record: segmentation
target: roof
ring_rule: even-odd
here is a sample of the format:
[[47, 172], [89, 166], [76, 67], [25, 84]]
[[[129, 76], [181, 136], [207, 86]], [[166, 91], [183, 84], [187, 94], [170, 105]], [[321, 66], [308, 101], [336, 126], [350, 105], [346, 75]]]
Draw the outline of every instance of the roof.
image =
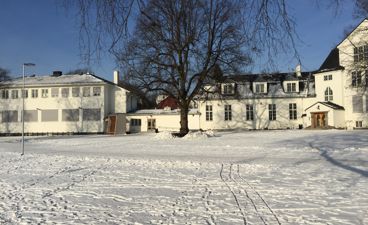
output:
[[226, 79], [228, 83], [230, 79], [231, 80], [235, 82], [265, 82], [276, 81], [293, 80], [305, 80], [309, 79], [309, 75], [313, 72], [302, 72], [300, 77], [297, 76], [295, 72], [291, 72], [287, 73], [270, 73], [250, 74], [234, 75], [230, 75], [226, 76]]
[[[74, 75], [49, 76], [51, 75], [45, 76], [26, 76], [25, 79], [25, 83], [27, 86], [31, 86], [36, 85], [36, 86], [43, 85], [48, 85], [77, 84], [75, 83], [82, 84], [100, 84], [104, 83], [115, 84], [95, 75], [91, 74], [72, 74]], [[2, 85], [9, 86], [19, 86], [23, 85], [23, 79], [22, 77], [18, 77], [7, 81], [1, 82]]]
[[334, 48], [329, 54], [318, 70], [320, 72], [325, 71], [338, 70], [343, 69], [345, 68], [340, 65], [339, 55], [339, 51], [338, 48]]
[[170, 107], [172, 109], [176, 109], [178, 108], [178, 104], [177, 100], [170, 96], [167, 97], [158, 104], [157, 107], [159, 109], [163, 109], [167, 107]]
[[[134, 112], [130, 113], [127, 114], [131, 116], [134, 115], [170, 115], [178, 115], [180, 114], [180, 110], [178, 109], [173, 110], [157, 109], [144, 109], [142, 110], [138, 110]], [[197, 110], [199, 109], [190, 109], [189, 113], [188, 114], [192, 115], [199, 114], [201, 113]]]
[[305, 111], [309, 109], [315, 105], [317, 104], [321, 104], [327, 107], [331, 108], [335, 110], [345, 110], [344, 107], [329, 101], [325, 102], [324, 102], [318, 101], [320, 102], [317, 102], [313, 104], [307, 108], [306, 107]]

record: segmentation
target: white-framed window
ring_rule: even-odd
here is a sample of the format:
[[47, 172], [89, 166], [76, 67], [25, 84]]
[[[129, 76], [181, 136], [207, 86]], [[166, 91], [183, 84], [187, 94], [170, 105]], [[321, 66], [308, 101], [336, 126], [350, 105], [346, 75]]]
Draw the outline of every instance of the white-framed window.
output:
[[72, 90], [72, 97], [79, 97], [80, 95], [80, 88], [78, 87], [73, 87]]
[[366, 60], [368, 60], [368, 45], [361, 45], [363, 46], [354, 47], [354, 62], [360, 62]]
[[292, 120], [296, 120], [297, 118], [297, 104], [295, 103], [290, 103], [289, 106], [289, 119]]
[[331, 88], [329, 87], [328, 86], [325, 90], [325, 101], [333, 101], [333, 92]]
[[330, 75], [324, 75], [324, 81], [327, 81], [332, 80], [332, 74], [328, 74]]
[[352, 87], [358, 87], [362, 85], [362, 75], [361, 71], [353, 71], [352, 74]]
[[97, 121], [101, 120], [101, 109], [99, 108], [95, 109], [97, 108], [92, 108], [90, 109], [83, 109], [83, 121]]
[[31, 92], [31, 97], [34, 98], [38, 98], [38, 89], [32, 89]]
[[16, 110], [5, 110], [7, 111], [2, 111], [1, 115], [2, 117], [2, 122], [5, 123], [9, 123], [18, 122], [18, 111]]
[[255, 84], [255, 92], [258, 93], [265, 93], [265, 84]]
[[91, 95], [90, 91], [90, 87], [83, 87], [82, 92], [83, 90], [83, 97], [90, 97]]
[[68, 98], [69, 96], [69, 88], [61, 88], [61, 96], [64, 98]]
[[297, 91], [296, 88], [296, 83], [287, 83], [287, 92], [290, 92], [288, 93], [292, 92], [296, 92]]
[[352, 96], [353, 109], [353, 113], [362, 113], [363, 111], [363, 96], [359, 95], [354, 95], [356, 96]]
[[2, 90], [2, 99], [9, 99], [9, 90]]
[[276, 120], [276, 104], [270, 104], [268, 105], [269, 113], [269, 119], [270, 121], [275, 120]]
[[362, 121], [356, 121], [356, 126], [354, 127], [358, 128], [362, 128], [363, 126], [362, 125]]
[[17, 99], [19, 97], [18, 94], [18, 90], [11, 90], [11, 98], [13, 99]]
[[59, 88], [51, 88], [51, 97], [55, 98], [59, 96]]
[[213, 121], [213, 106], [211, 105], [206, 105], [206, 121]]
[[47, 98], [48, 96], [48, 89], [41, 89], [41, 97], [43, 98]]
[[37, 122], [38, 120], [38, 110], [25, 110], [24, 113], [24, 122]]
[[93, 96], [100, 96], [101, 94], [101, 87], [93, 87]]
[[223, 94], [226, 95], [230, 95], [234, 94], [235, 88], [234, 89], [234, 84], [223, 84]]
[[62, 121], [66, 121], [71, 122], [79, 121], [79, 109], [63, 109], [62, 112]]
[[246, 104], [246, 120], [249, 121], [253, 121], [254, 119], [254, 109], [253, 105], [249, 104]]
[[141, 126], [141, 119], [131, 119], [130, 122], [130, 126]]
[[231, 105], [225, 105], [224, 108], [224, 120], [227, 121], [231, 121], [232, 119], [232, 112]]
[[22, 90], [22, 98], [28, 98], [28, 91], [29, 90], [26, 89]]

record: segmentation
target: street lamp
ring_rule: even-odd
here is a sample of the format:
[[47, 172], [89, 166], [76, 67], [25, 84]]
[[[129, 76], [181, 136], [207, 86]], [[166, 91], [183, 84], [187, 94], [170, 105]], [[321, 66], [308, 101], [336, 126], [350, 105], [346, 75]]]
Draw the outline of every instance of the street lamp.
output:
[[24, 100], [25, 94], [25, 67], [35, 66], [35, 64], [33, 63], [23, 63], [22, 67], [23, 75], [23, 84], [21, 93], [22, 97], [22, 118], [21, 116], [22, 120], [22, 154], [20, 155], [24, 155], [24, 112], [25, 104]]

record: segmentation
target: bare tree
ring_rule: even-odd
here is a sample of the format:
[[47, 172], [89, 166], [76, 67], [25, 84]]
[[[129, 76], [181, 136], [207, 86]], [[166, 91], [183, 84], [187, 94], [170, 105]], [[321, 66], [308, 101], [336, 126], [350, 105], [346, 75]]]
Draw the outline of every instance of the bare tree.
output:
[[0, 67], [0, 81], [5, 81], [10, 79], [9, 70], [5, 69]]
[[210, 76], [212, 70], [217, 64], [227, 74], [243, 70], [247, 66], [257, 57], [268, 58], [269, 65], [273, 65], [273, 60], [278, 53], [293, 50], [297, 58], [294, 43], [294, 25], [287, 12], [285, 0], [175, 0], [171, 1], [161, 0], [126, 0], [122, 1], [76, 0], [68, 3], [76, 6], [79, 11], [81, 26], [81, 46], [87, 57], [106, 48], [116, 56], [117, 61], [123, 68], [127, 68], [127, 80], [143, 89], [151, 91], [160, 91], [175, 98], [179, 103], [181, 116], [180, 127], [180, 132], [184, 134], [188, 132], [188, 117], [189, 105], [193, 98], [201, 89], [206, 78]]

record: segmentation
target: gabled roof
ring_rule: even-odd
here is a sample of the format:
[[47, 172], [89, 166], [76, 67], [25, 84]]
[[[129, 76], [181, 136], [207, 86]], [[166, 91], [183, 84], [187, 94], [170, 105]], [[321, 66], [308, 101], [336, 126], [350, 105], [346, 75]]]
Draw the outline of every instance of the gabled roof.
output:
[[288, 73], [270, 73], [250, 74], [234, 75], [230, 75], [226, 76], [226, 79], [228, 83], [230, 79], [234, 82], [272, 82], [277, 81], [282, 82], [286, 80], [308, 80], [310, 75], [313, 72], [302, 72], [300, 77], [297, 77], [296, 73], [292, 72]]
[[325, 102], [324, 102], [318, 101], [320, 102], [317, 102], [313, 104], [304, 110], [306, 111], [317, 104], [321, 104], [327, 107], [331, 108], [335, 110], [345, 110], [344, 107], [329, 101]]
[[329, 54], [318, 70], [320, 72], [325, 71], [338, 70], [343, 69], [345, 68], [340, 65], [339, 54], [339, 50], [336, 48], [334, 48]]

